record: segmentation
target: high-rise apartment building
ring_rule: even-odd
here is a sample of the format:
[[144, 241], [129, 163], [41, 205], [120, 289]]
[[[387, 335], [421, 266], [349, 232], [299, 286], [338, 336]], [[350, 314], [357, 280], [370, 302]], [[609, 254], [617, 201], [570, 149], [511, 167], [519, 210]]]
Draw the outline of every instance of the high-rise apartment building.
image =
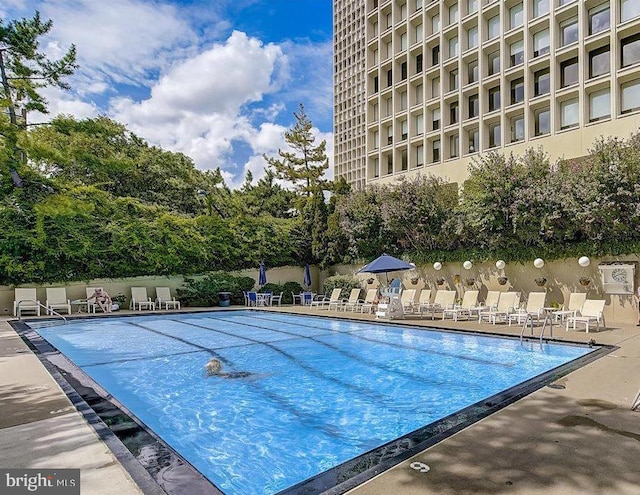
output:
[[[490, 150], [520, 154], [529, 147], [540, 146], [554, 159], [585, 156], [597, 137], [612, 135], [626, 137], [640, 128], [640, 0], [334, 0], [335, 36], [335, 173], [356, 187], [398, 179], [415, 173], [429, 173], [459, 184], [465, 180], [471, 159]], [[355, 48], [363, 44], [363, 52]]]

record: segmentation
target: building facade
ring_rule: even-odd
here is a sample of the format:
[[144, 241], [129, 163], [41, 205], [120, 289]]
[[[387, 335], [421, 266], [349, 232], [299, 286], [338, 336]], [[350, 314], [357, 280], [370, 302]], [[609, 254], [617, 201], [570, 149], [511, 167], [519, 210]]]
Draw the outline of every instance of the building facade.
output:
[[[335, 173], [356, 187], [390, 181], [421, 173], [434, 175], [461, 184], [468, 176], [468, 167], [475, 157], [490, 150], [521, 155], [527, 148], [541, 146], [553, 159], [584, 157], [598, 136], [628, 136], [640, 127], [640, 0], [334, 0], [335, 20], [336, 111], [335, 116]], [[361, 34], [364, 23], [363, 61], [338, 52], [354, 44], [353, 36]], [[347, 97], [345, 81], [364, 86], [363, 100]], [[352, 15], [336, 15], [348, 10], [348, 4], [353, 4]], [[358, 118], [364, 122], [364, 138], [360, 141], [361, 129]]]

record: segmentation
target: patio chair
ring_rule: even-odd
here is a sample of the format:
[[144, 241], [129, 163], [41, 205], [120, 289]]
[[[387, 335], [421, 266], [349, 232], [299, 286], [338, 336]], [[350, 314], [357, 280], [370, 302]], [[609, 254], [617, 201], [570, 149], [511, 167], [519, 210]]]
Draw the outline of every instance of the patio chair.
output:
[[431, 294], [431, 289], [422, 289], [418, 297], [416, 305], [414, 305], [414, 312], [419, 312], [423, 309], [420, 309], [427, 306], [430, 304]]
[[270, 304], [272, 307], [274, 303], [277, 302], [278, 306], [281, 306], [282, 296], [283, 298], [283, 292], [279, 292], [281, 293], [278, 295], [272, 295], [270, 299]]
[[180, 301], [176, 300], [176, 298], [171, 296], [169, 287], [156, 287], [156, 303], [159, 307], [159, 309], [163, 309], [163, 307], [168, 310], [170, 306], [175, 309], [180, 309]]
[[486, 318], [489, 323], [495, 324], [499, 321], [507, 322], [508, 316], [518, 307], [520, 294], [519, 292], [501, 292], [498, 301], [497, 306], [494, 308], [479, 311], [479, 321], [481, 322]]
[[396, 294], [389, 296], [389, 301], [386, 303], [379, 303], [376, 312], [376, 319], [380, 319], [384, 318], [389, 320], [397, 318], [404, 318], [404, 311], [400, 296]]
[[400, 299], [403, 306], [403, 310], [406, 314], [406, 312], [413, 312], [415, 304], [416, 289], [406, 289], [401, 292]]
[[361, 288], [355, 288], [351, 290], [348, 300], [341, 302], [337, 307], [338, 310], [341, 309], [345, 311], [350, 308], [353, 310], [357, 309], [358, 306], [364, 302], [360, 298]]
[[479, 294], [479, 290], [467, 290], [464, 294], [461, 303], [451, 308], [444, 308], [442, 317], [443, 321], [448, 315], [452, 317], [453, 321], [457, 321], [462, 316], [466, 316], [467, 320], [471, 318], [471, 313], [476, 307]]
[[366, 308], [368, 313], [374, 312], [377, 306], [378, 288], [374, 288], [372, 289], [368, 289], [363, 302], [360, 306], [360, 310], [363, 314]]
[[15, 291], [13, 309], [13, 315], [19, 317], [20, 317], [23, 311], [35, 312], [37, 316], [40, 316], [40, 302], [37, 298], [37, 293], [36, 288], [16, 288]]
[[445, 309], [451, 308], [454, 306], [455, 300], [457, 293], [455, 290], [438, 290], [436, 294], [433, 302], [420, 308], [420, 316], [422, 317], [424, 312], [431, 313], [432, 319], [435, 319], [435, 313], [439, 311], [443, 311]]
[[151, 310], [155, 310], [155, 304], [152, 300], [147, 294], [147, 290], [146, 287], [131, 287], [131, 296], [130, 309], [135, 310], [141, 311], [143, 308]]
[[556, 321], [561, 321], [565, 320], [568, 316], [576, 316], [586, 301], [587, 295], [586, 293], [579, 292], [575, 293], [570, 293], [569, 296], [568, 302], [564, 308], [551, 313]]
[[324, 296], [320, 299], [318, 299], [311, 301], [310, 306], [311, 308], [316, 307], [319, 309], [326, 307], [329, 308], [331, 304], [336, 305], [340, 304], [341, 300], [340, 297], [342, 290], [341, 288], [335, 288], [329, 297]]
[[511, 326], [511, 323], [514, 321], [521, 325], [530, 319], [538, 323], [540, 322], [540, 318], [545, 315], [544, 306], [545, 308], [546, 292], [531, 292], [528, 296], [526, 308], [522, 309], [519, 309], [514, 312], [509, 314], [508, 319], [508, 325]]
[[46, 302], [47, 314], [53, 314], [53, 311], [62, 310], [66, 310], [68, 314], [71, 314], [71, 305], [70, 301], [67, 297], [66, 288], [63, 287], [59, 288], [46, 288]]
[[301, 305], [303, 304], [303, 295], [302, 293], [296, 294], [293, 292], [291, 292], [292, 298], [292, 303], [294, 306], [297, 302], [298, 303]]
[[87, 306], [87, 313], [95, 313], [97, 304], [95, 298], [92, 297], [98, 289], [103, 290], [103, 287], [85, 287], [86, 294]]
[[253, 291], [249, 291], [248, 293], [247, 291], [247, 299], [248, 303], [247, 305], [251, 307], [257, 307], [258, 303], [257, 298], [258, 300], [257, 292]]
[[591, 321], [596, 323], [596, 331], [599, 331], [600, 323], [602, 323], [603, 328], [606, 328], [603, 311], [605, 304], [605, 300], [591, 300], [587, 299], [579, 312], [579, 315], [569, 316], [566, 320], [566, 331], [570, 330], [568, 325], [572, 324], [575, 331], [576, 327], [576, 323], [584, 323], [586, 333], [588, 333]]

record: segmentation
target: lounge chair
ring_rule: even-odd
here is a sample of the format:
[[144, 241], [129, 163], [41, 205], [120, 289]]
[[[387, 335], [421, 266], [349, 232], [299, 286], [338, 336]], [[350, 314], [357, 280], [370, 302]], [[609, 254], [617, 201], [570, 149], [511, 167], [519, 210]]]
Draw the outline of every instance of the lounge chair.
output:
[[324, 296], [320, 299], [315, 300], [311, 301], [310, 306], [311, 308], [316, 307], [320, 309], [324, 308], [325, 306], [330, 309], [331, 305], [338, 306], [342, 301], [340, 297], [342, 290], [341, 288], [335, 288], [329, 297]]
[[40, 316], [40, 309], [41, 307], [40, 302], [37, 298], [37, 292], [36, 288], [16, 288], [15, 292], [13, 308], [13, 315], [19, 317], [24, 311], [35, 312], [37, 316]]
[[53, 314], [54, 311], [59, 312], [59, 310], [66, 310], [68, 314], [71, 314], [71, 305], [70, 301], [67, 297], [66, 288], [63, 287], [59, 288], [46, 288], [46, 302], [47, 314]]
[[131, 287], [131, 298], [130, 309], [135, 310], [142, 310], [143, 308], [151, 310], [155, 310], [155, 304], [152, 300], [147, 294], [147, 290], [146, 287]]
[[385, 303], [379, 303], [376, 312], [376, 319], [380, 319], [384, 318], [387, 319], [404, 318], [404, 311], [402, 303], [398, 294], [394, 294], [389, 297], [389, 301]]
[[508, 321], [509, 327], [514, 320], [518, 324], [522, 325], [530, 319], [538, 323], [545, 314], [544, 310], [546, 298], [546, 292], [531, 292], [528, 296], [526, 308], [522, 309], [519, 309], [508, 315]]
[[466, 316], [467, 320], [471, 318], [471, 312], [476, 309], [479, 292], [478, 290], [467, 290], [464, 294], [460, 305], [456, 305], [452, 308], [444, 308], [442, 319], [444, 320], [447, 316], [451, 316], [454, 321], [458, 321], [461, 316]]
[[457, 293], [455, 290], [438, 290], [436, 294], [433, 302], [423, 307], [420, 307], [420, 314], [422, 318], [423, 313], [431, 313], [432, 319], [435, 319], [435, 314], [436, 312], [451, 308], [454, 306], [455, 300]]
[[474, 311], [478, 316], [479, 321], [480, 319], [480, 312], [484, 311], [488, 311], [492, 309], [496, 309], [498, 304], [500, 295], [503, 291], [488, 291], [485, 300], [483, 304], [478, 306]]
[[180, 309], [181, 306], [180, 301], [176, 300], [176, 298], [171, 296], [169, 287], [156, 287], [156, 303], [160, 309], [166, 309], [168, 310], [170, 306], [175, 309]]
[[400, 300], [403, 306], [403, 310], [406, 314], [406, 312], [413, 312], [415, 304], [416, 289], [406, 289], [401, 292]]
[[569, 316], [566, 320], [566, 331], [570, 330], [568, 325], [572, 324], [575, 331], [576, 327], [576, 323], [584, 323], [586, 333], [588, 333], [591, 321], [596, 323], [596, 331], [599, 331], [601, 322], [604, 329], [606, 326], [603, 312], [605, 304], [605, 300], [591, 300], [587, 299], [579, 312], [579, 315]]
[[565, 319], [570, 316], [576, 316], [578, 312], [582, 307], [586, 301], [587, 295], [586, 293], [579, 292], [575, 293], [570, 293], [567, 305], [560, 310], [554, 311], [551, 313], [556, 321], [561, 321]]
[[374, 288], [372, 289], [368, 289], [363, 302], [360, 306], [360, 310], [363, 314], [367, 309], [367, 312], [374, 312], [377, 306], [378, 288]]
[[515, 311], [519, 304], [519, 300], [520, 294], [517, 292], [501, 292], [499, 298], [497, 306], [491, 309], [481, 310], [479, 313], [479, 321], [483, 321], [486, 317], [486, 321], [495, 325], [498, 321], [507, 322], [509, 314]]
[[361, 288], [355, 288], [351, 290], [348, 300], [342, 301], [337, 307], [337, 309], [341, 309], [345, 311], [350, 308], [354, 310], [364, 302], [360, 298]]
[[419, 295], [415, 306], [414, 307], [414, 312], [420, 312], [422, 307], [426, 307], [430, 304], [431, 294], [431, 289], [422, 289]]

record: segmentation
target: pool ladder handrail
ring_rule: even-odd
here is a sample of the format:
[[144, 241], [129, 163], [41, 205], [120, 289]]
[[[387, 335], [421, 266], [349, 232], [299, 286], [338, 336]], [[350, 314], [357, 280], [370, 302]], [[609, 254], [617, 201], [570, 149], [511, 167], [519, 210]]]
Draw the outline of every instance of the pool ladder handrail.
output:
[[67, 318], [62, 315], [54, 310], [47, 307], [48, 306], [42, 305], [38, 300], [25, 299], [17, 302], [17, 307], [16, 314], [17, 312], [18, 321], [22, 319], [21, 315], [20, 306], [23, 302], [30, 302], [35, 304], [39, 306], [44, 309], [47, 315], [53, 314], [61, 318], [66, 325], [68, 322]]
[[[542, 343], [544, 333], [548, 322], [550, 330], [550, 338], [554, 337], [553, 336], [553, 325], [552, 316], [549, 312], [545, 312], [545, 316], [541, 330], [539, 338], [541, 345]], [[534, 334], [533, 326], [534, 320], [534, 315], [529, 312], [526, 317], [520, 333], [520, 343], [523, 339], [524, 332], [529, 322], [531, 327], [531, 336], [535, 335]]]

